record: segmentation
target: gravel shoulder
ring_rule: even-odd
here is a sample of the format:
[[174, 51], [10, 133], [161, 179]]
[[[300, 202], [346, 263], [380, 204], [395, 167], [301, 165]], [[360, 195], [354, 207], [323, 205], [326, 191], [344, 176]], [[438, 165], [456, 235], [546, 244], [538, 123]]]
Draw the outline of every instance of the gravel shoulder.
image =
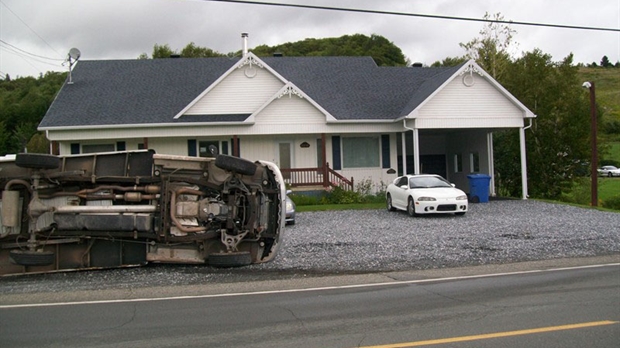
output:
[[0, 279], [0, 303], [22, 302], [18, 298], [29, 294], [58, 293], [62, 299], [92, 297], [96, 292], [115, 291], [131, 297], [146, 293], [163, 295], [168, 289], [184, 288], [186, 292], [198, 291], [204, 293], [206, 284], [213, 289], [230, 289], [232, 284], [253, 282], [252, 288], [268, 287], [270, 281], [304, 282], [310, 278], [334, 279], [345, 275], [361, 281], [417, 277], [427, 277], [431, 274], [457, 274], [485, 271], [491, 267], [505, 269], [519, 269], [529, 264], [542, 267], [538, 262], [544, 260], [557, 260], [546, 265], [588, 263], [588, 259], [609, 262], [620, 262], [620, 213], [608, 212], [530, 200], [498, 200], [482, 204], [471, 204], [469, 212], [465, 216], [439, 215], [411, 218], [404, 212], [391, 212], [380, 210], [310, 212], [298, 213], [296, 225], [287, 227], [284, 237], [284, 245], [276, 259], [269, 263], [234, 269], [216, 269], [208, 266], [186, 265], [151, 265], [135, 268], [5, 277]]

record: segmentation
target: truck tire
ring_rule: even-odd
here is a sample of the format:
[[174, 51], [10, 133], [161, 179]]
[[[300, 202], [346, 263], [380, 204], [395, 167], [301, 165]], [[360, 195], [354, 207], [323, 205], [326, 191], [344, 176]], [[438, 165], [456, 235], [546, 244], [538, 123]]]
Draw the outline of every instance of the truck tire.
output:
[[208, 262], [210, 266], [225, 268], [246, 266], [251, 264], [252, 260], [250, 252], [244, 252], [237, 252], [225, 253], [227, 252], [209, 254], [208, 258]]
[[254, 175], [257, 168], [256, 164], [248, 160], [232, 156], [226, 155], [219, 155], [216, 157], [215, 164], [216, 166], [222, 169], [235, 172], [239, 174], [246, 175]]
[[55, 260], [55, 256], [54, 252], [48, 251], [41, 251], [41, 252], [25, 250], [11, 250], [9, 253], [9, 257], [13, 263], [24, 266], [42, 266], [49, 265], [53, 264]]
[[15, 164], [16, 166], [24, 168], [43, 169], [56, 169], [60, 167], [60, 158], [52, 155], [47, 154], [27, 153], [20, 153], [16, 155]]

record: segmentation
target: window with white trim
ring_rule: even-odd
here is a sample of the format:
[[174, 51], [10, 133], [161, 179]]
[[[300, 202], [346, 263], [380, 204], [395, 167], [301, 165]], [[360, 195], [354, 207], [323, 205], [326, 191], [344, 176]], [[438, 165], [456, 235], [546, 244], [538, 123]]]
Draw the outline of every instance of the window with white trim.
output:
[[379, 137], [342, 137], [342, 147], [343, 151], [342, 155], [343, 159], [343, 168], [372, 168], [380, 166], [380, 148]]

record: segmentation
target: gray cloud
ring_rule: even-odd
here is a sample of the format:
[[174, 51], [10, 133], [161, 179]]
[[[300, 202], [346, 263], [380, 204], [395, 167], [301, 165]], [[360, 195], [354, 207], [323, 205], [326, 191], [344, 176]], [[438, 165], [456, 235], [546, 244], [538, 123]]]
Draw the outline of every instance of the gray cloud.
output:
[[[225, 53], [239, 50], [241, 46], [240, 32], [250, 32], [250, 47], [263, 44], [272, 45], [312, 38], [336, 37], [356, 33], [382, 35], [399, 46], [411, 61], [430, 64], [443, 58], [465, 54], [458, 44], [469, 41], [478, 35], [483, 23], [382, 15], [198, 1], [144, 0], [95, 0], [81, 1], [59, 0], [3, 0], [0, 4], [0, 39], [23, 50], [37, 55], [59, 59], [64, 58], [71, 47], [78, 47], [82, 52], [82, 59], [135, 59], [142, 53], [151, 54], [154, 44], [168, 44], [172, 49], [179, 50], [190, 42]], [[527, 0], [519, 1], [497, 0], [436, 0], [432, 1], [414, 0], [344, 0], [340, 1], [314, 0], [270, 0], [277, 2], [372, 9], [388, 11], [480, 18], [487, 12], [494, 13], [501, 12], [507, 20], [620, 28], [620, 1], [594, 0], [587, 2], [580, 0]], [[518, 32], [514, 39], [519, 44], [516, 54], [538, 48], [558, 61], [572, 52], [575, 56], [575, 62], [598, 62], [606, 54], [612, 62], [620, 60], [620, 33], [535, 27], [513, 26]], [[0, 73], [15, 76], [37, 75], [46, 71], [64, 69], [58, 60], [51, 65], [16, 54], [2, 43], [0, 53]]]

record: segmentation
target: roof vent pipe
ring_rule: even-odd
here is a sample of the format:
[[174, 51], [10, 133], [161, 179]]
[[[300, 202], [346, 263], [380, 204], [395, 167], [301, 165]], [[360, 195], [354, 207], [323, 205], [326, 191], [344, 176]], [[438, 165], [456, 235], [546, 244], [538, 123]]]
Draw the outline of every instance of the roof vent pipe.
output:
[[248, 33], [243, 33], [241, 34], [242, 40], [242, 56], [246, 56], [248, 52]]

